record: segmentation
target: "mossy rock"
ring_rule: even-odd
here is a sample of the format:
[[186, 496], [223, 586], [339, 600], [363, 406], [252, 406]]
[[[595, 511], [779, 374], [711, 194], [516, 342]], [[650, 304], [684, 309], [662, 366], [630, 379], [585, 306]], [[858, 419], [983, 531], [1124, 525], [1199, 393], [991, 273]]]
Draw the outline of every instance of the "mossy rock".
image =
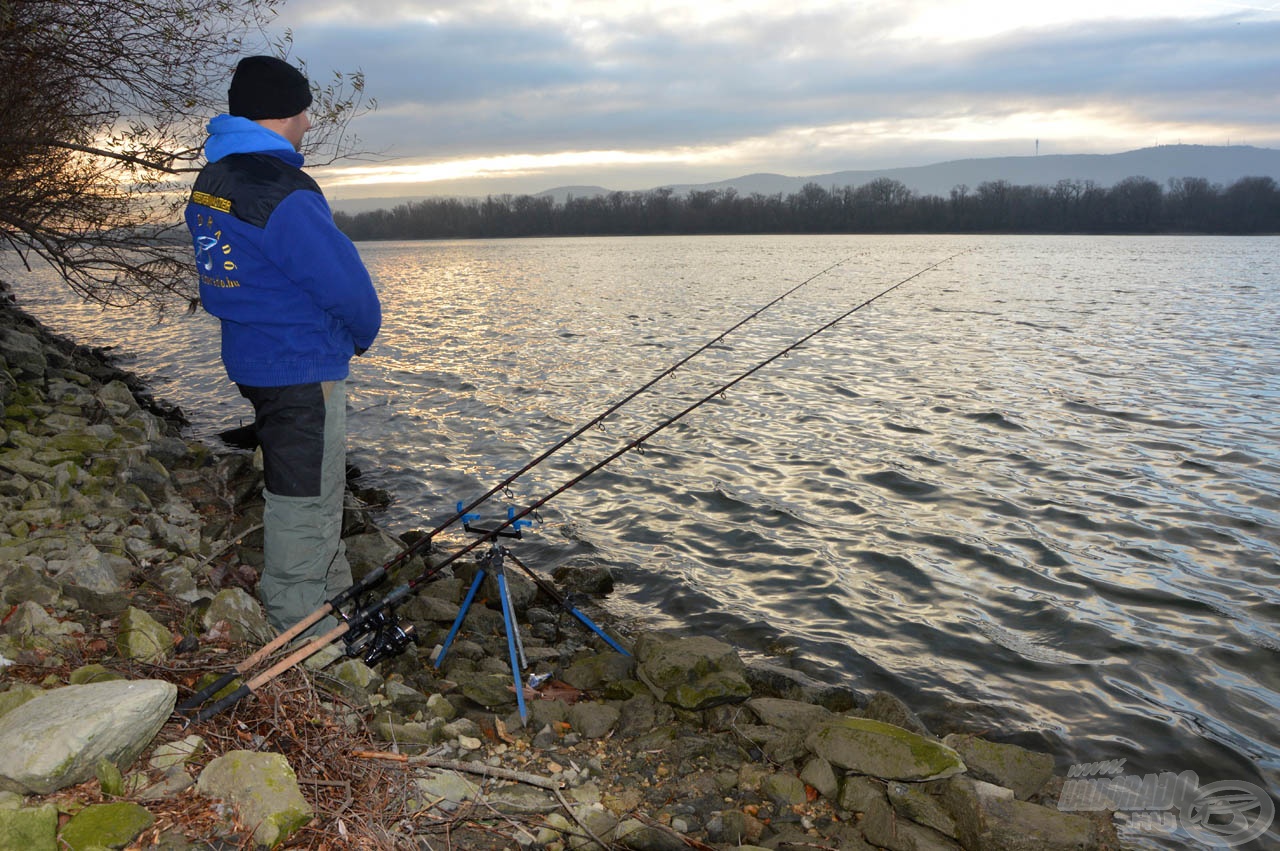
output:
[[166, 657], [173, 647], [173, 637], [169, 630], [144, 611], [131, 606], [120, 618], [116, 647], [122, 658], [151, 663], [156, 663]]
[[54, 851], [58, 821], [58, 810], [53, 804], [46, 804], [38, 807], [7, 809], [0, 809], [0, 847], [25, 851]]
[[77, 813], [66, 823], [58, 837], [60, 845], [72, 851], [85, 851], [98, 848], [120, 849], [125, 847], [155, 823], [155, 817], [142, 806], [129, 802], [117, 802], [87, 806]]
[[259, 844], [274, 848], [312, 819], [312, 810], [299, 790], [295, 773], [285, 758], [281, 754], [232, 751], [210, 762], [198, 779], [197, 790], [200, 794], [229, 801], [235, 806], [241, 823], [254, 826], [254, 839]]
[[42, 694], [44, 689], [24, 682], [16, 681], [8, 689], [0, 694], [0, 716], [6, 715], [10, 711]]
[[101, 664], [93, 663], [81, 667], [71, 672], [68, 678], [68, 684], [73, 685], [112, 681], [125, 679], [124, 675], [111, 671]]
[[867, 775], [888, 780], [923, 781], [949, 777], [966, 771], [965, 763], [956, 751], [940, 742], [899, 727], [870, 719], [845, 717], [818, 727], [807, 736], [805, 744], [811, 752], [833, 764], [856, 774]]

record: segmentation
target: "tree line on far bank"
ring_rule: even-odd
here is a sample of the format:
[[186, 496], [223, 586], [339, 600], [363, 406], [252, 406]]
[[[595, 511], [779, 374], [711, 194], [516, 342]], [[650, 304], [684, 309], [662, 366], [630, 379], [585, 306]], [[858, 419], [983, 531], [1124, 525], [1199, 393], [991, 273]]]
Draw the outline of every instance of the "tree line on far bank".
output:
[[400, 205], [390, 210], [334, 214], [338, 226], [353, 240], [614, 235], [811, 233], [1077, 233], [1144, 234], [1170, 233], [1257, 234], [1280, 233], [1280, 188], [1272, 177], [1245, 177], [1225, 188], [1202, 178], [1172, 179], [1166, 187], [1146, 177], [1130, 177], [1108, 188], [1089, 181], [1063, 180], [1052, 186], [1021, 186], [1002, 181], [985, 182], [973, 189], [957, 185], [947, 197], [917, 194], [897, 180], [882, 178], [857, 187], [825, 188], [813, 181], [791, 195], [740, 194], [734, 190], [694, 190], [682, 195], [666, 189], [567, 198], [562, 204], [547, 196], [503, 195], [478, 199], [430, 198]]

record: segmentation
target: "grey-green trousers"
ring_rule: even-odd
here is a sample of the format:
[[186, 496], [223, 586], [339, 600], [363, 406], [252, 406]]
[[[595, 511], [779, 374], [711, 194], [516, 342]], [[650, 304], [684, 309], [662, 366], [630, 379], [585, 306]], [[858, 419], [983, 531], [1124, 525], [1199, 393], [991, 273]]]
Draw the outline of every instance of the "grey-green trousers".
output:
[[[346, 410], [344, 381], [271, 388], [240, 387], [241, 392], [255, 405], [255, 428], [262, 446], [265, 478], [264, 547], [265, 565], [257, 588], [271, 625], [280, 632], [322, 607], [327, 601], [352, 584], [352, 576], [341, 535], [345, 477]], [[325, 632], [338, 624], [334, 618], [328, 616], [307, 633]]]

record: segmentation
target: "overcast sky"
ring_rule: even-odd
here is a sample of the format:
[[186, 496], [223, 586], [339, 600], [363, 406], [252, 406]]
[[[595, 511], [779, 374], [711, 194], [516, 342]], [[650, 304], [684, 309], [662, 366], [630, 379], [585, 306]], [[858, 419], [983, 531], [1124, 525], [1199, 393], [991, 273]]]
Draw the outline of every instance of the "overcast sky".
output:
[[1280, 148], [1280, 3], [1215, 0], [1068, 0], [1064, 2], [977, 0], [740, 0], [652, 0], [462, 0], [458, 2], [293, 0], [277, 23], [293, 30], [294, 52], [317, 78], [331, 69], [362, 70], [379, 108], [355, 125], [364, 148], [384, 154], [377, 160], [316, 173], [331, 198], [528, 193], [565, 185], [600, 185], [612, 190], [649, 189], [663, 184], [712, 182], [755, 172], [801, 175], [925, 164], [958, 158], [1015, 155], [1045, 154], [1118, 152], [1158, 144], [1244, 144]]

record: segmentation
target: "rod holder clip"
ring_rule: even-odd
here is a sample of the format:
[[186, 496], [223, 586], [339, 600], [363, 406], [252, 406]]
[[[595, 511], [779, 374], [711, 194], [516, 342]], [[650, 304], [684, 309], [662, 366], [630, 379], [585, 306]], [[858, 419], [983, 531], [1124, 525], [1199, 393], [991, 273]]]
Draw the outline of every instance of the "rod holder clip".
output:
[[462, 513], [463, 503], [459, 501], [456, 508], [461, 517], [464, 530], [472, 534], [493, 537], [523, 538], [522, 529], [532, 527], [531, 520], [516, 517], [517, 511], [514, 506], [509, 506], [507, 513], [507, 523], [502, 527], [491, 529], [480, 528], [472, 525], [472, 521], [480, 519], [480, 515], [473, 513]]

